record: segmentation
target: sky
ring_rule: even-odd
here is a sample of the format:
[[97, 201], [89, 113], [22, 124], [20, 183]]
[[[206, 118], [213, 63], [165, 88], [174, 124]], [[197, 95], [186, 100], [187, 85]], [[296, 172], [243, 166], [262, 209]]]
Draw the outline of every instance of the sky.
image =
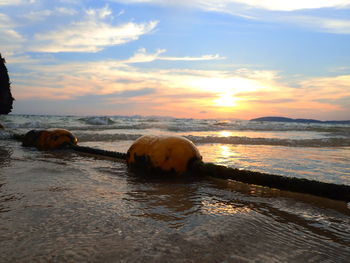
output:
[[15, 99], [13, 114], [98, 115], [125, 115], [170, 116], [181, 118], [229, 118], [248, 119], [265, 116], [284, 116], [294, 118], [311, 118], [325, 120], [350, 120], [350, 0], [295, 0], [291, 1], [271, 0], [116, 0], [0, 0], [0, 52], [6, 60]]

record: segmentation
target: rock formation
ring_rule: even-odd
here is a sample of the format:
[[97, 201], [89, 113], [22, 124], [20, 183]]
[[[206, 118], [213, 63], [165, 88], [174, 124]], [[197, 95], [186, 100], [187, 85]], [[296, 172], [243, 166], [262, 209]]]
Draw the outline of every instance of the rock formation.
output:
[[4, 58], [3, 58], [0, 53], [0, 114], [7, 114], [11, 112], [14, 99], [12, 96], [10, 88], [10, 81], [7, 69], [5, 65], [6, 62]]

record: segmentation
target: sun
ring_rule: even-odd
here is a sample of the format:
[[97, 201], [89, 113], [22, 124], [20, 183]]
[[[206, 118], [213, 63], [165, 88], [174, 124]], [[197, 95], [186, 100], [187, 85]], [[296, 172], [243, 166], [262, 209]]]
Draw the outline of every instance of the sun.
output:
[[236, 100], [232, 95], [224, 94], [217, 98], [219, 99], [214, 100], [215, 105], [221, 107], [232, 107], [236, 106]]

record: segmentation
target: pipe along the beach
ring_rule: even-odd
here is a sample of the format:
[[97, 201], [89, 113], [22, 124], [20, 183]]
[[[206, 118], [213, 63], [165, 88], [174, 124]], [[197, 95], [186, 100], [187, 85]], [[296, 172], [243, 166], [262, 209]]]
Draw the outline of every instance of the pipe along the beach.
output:
[[128, 150], [126, 154], [122, 153], [80, 146], [77, 144], [78, 140], [71, 132], [63, 129], [57, 129], [55, 130], [34, 130], [30, 131], [24, 135], [14, 135], [15, 139], [22, 141], [23, 146], [30, 147], [34, 147], [40, 150], [69, 149], [79, 152], [125, 160], [129, 169], [136, 174], [148, 176], [152, 175], [161, 176], [184, 176], [188, 175], [201, 176], [207, 176], [225, 179], [229, 179], [245, 183], [295, 192], [310, 194], [327, 198], [349, 202], [350, 200], [350, 186], [327, 183], [317, 181], [250, 171], [227, 167], [210, 163], [206, 163], [202, 161], [202, 157], [194, 144], [186, 138], [173, 136], [154, 136], [146, 135], [141, 137], [134, 142]]

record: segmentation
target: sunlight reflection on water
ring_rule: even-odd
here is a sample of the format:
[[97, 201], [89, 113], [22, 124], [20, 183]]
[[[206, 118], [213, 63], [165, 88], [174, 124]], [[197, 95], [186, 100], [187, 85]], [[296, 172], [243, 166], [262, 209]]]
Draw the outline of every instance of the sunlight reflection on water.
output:
[[[251, 170], [295, 177], [311, 179], [341, 184], [346, 184], [350, 185], [350, 167], [348, 163], [350, 159], [350, 147], [332, 147], [327, 148], [313, 147], [308, 148], [261, 145], [244, 145], [222, 144], [198, 144], [197, 146], [205, 162], [211, 162], [237, 168]], [[95, 142], [83, 143], [83, 145], [114, 151], [126, 152], [132, 143], [132, 141], [123, 141], [119, 142]]]
[[[133, 262], [182, 262], [188, 259], [198, 262], [230, 262], [234, 259], [243, 259], [248, 262], [255, 261], [292, 262], [317, 262], [321, 260], [345, 262], [348, 254], [349, 218], [342, 202], [286, 192], [220, 179], [200, 179], [166, 180], [140, 178], [128, 172], [125, 163], [64, 152], [41, 152], [31, 149], [25, 149], [13, 143], [13, 153], [9, 155], [10, 161], [0, 171], [0, 223], [0, 262], [114, 262], [118, 261]], [[219, 155], [223, 163], [230, 164], [232, 159], [243, 159], [245, 154], [258, 154], [272, 152], [267, 149], [259, 151], [250, 147], [227, 146], [222, 148], [217, 145], [199, 145], [203, 155], [208, 151], [216, 161]], [[126, 147], [125, 143], [106, 142], [99, 145], [102, 149], [115, 149]]]
[[207, 200], [203, 200], [201, 203], [202, 207], [201, 210], [203, 213], [212, 214], [224, 214], [229, 215], [241, 213], [247, 213], [251, 212], [251, 209], [247, 207], [240, 207], [229, 203], [219, 202], [217, 201], [215, 202]]
[[350, 167], [347, 160], [350, 160], [350, 147], [335, 148], [304, 148], [277, 146], [253, 145], [231, 145], [209, 144], [197, 145], [205, 162], [212, 162], [237, 168], [245, 169], [277, 174], [318, 180], [328, 182], [350, 185]]

